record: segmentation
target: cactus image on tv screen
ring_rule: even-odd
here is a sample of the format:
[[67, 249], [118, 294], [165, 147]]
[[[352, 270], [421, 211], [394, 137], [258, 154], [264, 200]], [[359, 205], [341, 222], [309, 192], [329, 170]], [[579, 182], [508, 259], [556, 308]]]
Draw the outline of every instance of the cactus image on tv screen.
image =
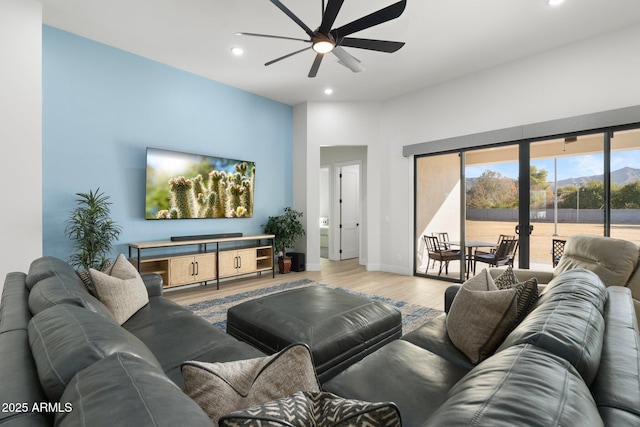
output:
[[146, 167], [146, 201], [145, 206], [147, 219], [233, 218], [253, 216], [253, 205], [255, 182], [255, 162], [151, 148], [147, 148]]

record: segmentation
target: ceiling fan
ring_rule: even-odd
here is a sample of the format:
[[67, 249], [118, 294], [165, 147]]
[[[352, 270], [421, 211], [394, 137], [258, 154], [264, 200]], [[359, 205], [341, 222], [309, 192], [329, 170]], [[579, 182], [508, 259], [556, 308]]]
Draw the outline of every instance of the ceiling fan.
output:
[[269, 0], [304, 30], [310, 39], [305, 39], [253, 33], [236, 33], [240, 35], [302, 41], [312, 45], [267, 62], [265, 67], [287, 58], [310, 49], [317, 53], [307, 77], [312, 78], [316, 76], [324, 55], [332, 52], [338, 59], [340, 63], [355, 72], [359, 72], [365, 69], [359, 60], [342, 48], [349, 47], [389, 53], [395, 52], [404, 46], [403, 42], [359, 38], [347, 37], [352, 34], [397, 18], [402, 14], [406, 6], [406, 0], [400, 1], [340, 27], [331, 29], [345, 0], [328, 0], [326, 7], [324, 0], [322, 2], [323, 15], [320, 25], [315, 31], [310, 28], [279, 0]]

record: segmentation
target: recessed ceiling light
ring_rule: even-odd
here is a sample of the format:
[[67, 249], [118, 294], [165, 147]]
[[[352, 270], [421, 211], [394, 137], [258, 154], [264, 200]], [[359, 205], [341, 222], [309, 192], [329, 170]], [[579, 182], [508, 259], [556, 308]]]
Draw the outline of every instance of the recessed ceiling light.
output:
[[333, 93], [333, 89], [329, 88], [326, 88], [324, 91], [325, 95], [331, 95]]
[[559, 5], [565, 1], [563, 0], [548, 0], [547, 3], [547, 4], [551, 6], [555, 6]]
[[232, 49], [231, 47], [231, 51], [235, 56], [239, 56], [243, 55], [244, 52], [242, 48], [238, 47], [233, 47]]

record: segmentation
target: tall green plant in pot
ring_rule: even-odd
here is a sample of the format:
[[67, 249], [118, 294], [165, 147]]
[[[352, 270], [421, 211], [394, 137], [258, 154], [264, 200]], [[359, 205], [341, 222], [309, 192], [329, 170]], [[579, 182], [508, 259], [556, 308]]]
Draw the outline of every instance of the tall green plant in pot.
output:
[[109, 257], [112, 247], [122, 230], [110, 217], [110, 205], [109, 198], [98, 187], [95, 191], [91, 190], [87, 193], [76, 193], [76, 200], [77, 206], [71, 213], [65, 224], [65, 235], [72, 240], [75, 251], [69, 258], [69, 263], [73, 266], [86, 272], [91, 268], [102, 271], [111, 261]]
[[278, 261], [279, 269], [280, 273], [286, 273], [290, 272], [291, 266], [291, 258], [286, 256], [286, 249], [293, 247], [297, 239], [305, 235], [305, 231], [302, 224], [299, 219], [304, 214], [289, 207], [285, 207], [283, 215], [269, 217], [267, 223], [263, 225], [265, 234], [275, 234], [275, 243], [276, 249], [281, 251], [282, 255]]

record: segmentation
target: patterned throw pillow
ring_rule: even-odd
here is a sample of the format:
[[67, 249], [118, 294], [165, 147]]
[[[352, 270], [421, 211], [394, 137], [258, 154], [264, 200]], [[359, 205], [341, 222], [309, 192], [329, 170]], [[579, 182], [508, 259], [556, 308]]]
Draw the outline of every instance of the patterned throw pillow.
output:
[[509, 289], [518, 283], [519, 281], [513, 270], [512, 266], [508, 266], [506, 270], [505, 270], [497, 277], [494, 280], [495, 285], [500, 289]]
[[467, 356], [475, 365], [490, 356], [497, 347], [516, 326], [517, 310], [517, 291], [513, 289], [498, 289], [488, 271], [486, 268], [482, 272], [468, 280], [461, 287], [453, 301], [446, 319], [447, 332], [454, 346]]
[[126, 258], [123, 254], [120, 254], [113, 265], [109, 274], [104, 273], [94, 269], [89, 270], [93, 284], [94, 284], [97, 297], [111, 312], [118, 323], [123, 325], [133, 314], [149, 303], [148, 292], [144, 283], [138, 271]]
[[185, 362], [181, 367], [185, 385], [184, 390], [209, 416], [215, 424], [222, 415], [241, 410], [273, 400], [282, 398], [299, 391], [320, 391], [320, 387], [315, 371], [310, 350], [305, 344], [293, 344], [276, 354], [261, 358], [221, 363], [210, 363], [194, 361]]
[[223, 427], [304, 427], [312, 426], [321, 427], [340, 427], [357, 426], [380, 427], [401, 427], [401, 422], [399, 410], [393, 403], [371, 403], [341, 398], [333, 394], [325, 392], [296, 392], [290, 396], [221, 417], [219, 425]]
[[531, 278], [521, 283], [514, 272], [512, 267], [508, 266], [499, 276], [494, 279], [494, 282], [499, 289], [509, 289], [514, 288], [517, 292], [517, 323], [521, 322], [532, 309], [538, 297], [538, 284], [536, 278]]
[[[90, 271], [82, 269], [83, 270], [77, 270], [76, 272], [91, 295], [97, 298], [97, 294], [95, 288], [95, 286], [91, 278]], [[108, 260], [101, 269], [100, 271], [104, 273], [109, 275], [111, 274], [111, 270], [113, 266], [113, 261]]]

